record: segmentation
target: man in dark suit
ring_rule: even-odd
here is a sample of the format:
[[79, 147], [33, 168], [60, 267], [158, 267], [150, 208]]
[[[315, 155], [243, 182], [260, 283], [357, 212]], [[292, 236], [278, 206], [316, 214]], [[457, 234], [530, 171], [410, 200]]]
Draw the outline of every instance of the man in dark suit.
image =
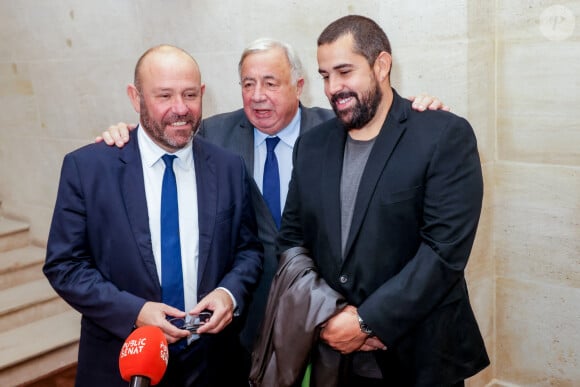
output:
[[[131, 134], [131, 143], [122, 149], [94, 143], [65, 156], [43, 271], [57, 292], [82, 315], [77, 382], [77, 386], [126, 386], [118, 370], [119, 354], [124, 340], [136, 326], [153, 325], [161, 328], [171, 346], [168, 368], [160, 386], [247, 386], [247, 374], [238, 366], [241, 349], [237, 332], [230, 323], [234, 316], [244, 312], [261, 273], [263, 259], [251, 197], [250, 179], [241, 158], [194, 135], [200, 124], [204, 87], [197, 64], [189, 54], [175, 47], [164, 45], [151, 48], [139, 59], [135, 71], [135, 83], [127, 88], [131, 102], [140, 116], [140, 127]], [[205, 310], [213, 312], [210, 320], [198, 330], [199, 338], [171, 324], [167, 318], [188, 318]], [[178, 204], [172, 216], [166, 215], [166, 176], [174, 175], [173, 192]], [[168, 248], [175, 235], [172, 254], [178, 258], [167, 266]], [[171, 220], [176, 229], [167, 239], [166, 223]], [[177, 297], [175, 304], [166, 300], [171, 295]], [[179, 271], [166, 275], [179, 266]]]
[[489, 360], [469, 301], [464, 272], [473, 243], [480, 214], [483, 188], [481, 168], [474, 133], [467, 121], [448, 112], [434, 111], [418, 113], [391, 88], [389, 77], [392, 63], [390, 46], [386, 35], [374, 21], [360, 16], [347, 16], [330, 24], [319, 36], [317, 58], [325, 92], [337, 116], [300, 137], [294, 147], [294, 167], [278, 241], [280, 253], [300, 245], [307, 248], [326, 282], [347, 299], [349, 305], [324, 324], [319, 338], [343, 355], [342, 368], [347, 386], [456, 386], [488, 365]]
[[[275, 240], [278, 230], [276, 220], [263, 197], [263, 185], [264, 165], [267, 153], [266, 138], [280, 137], [280, 141], [275, 148], [279, 168], [280, 190], [280, 210], [283, 209], [292, 169], [291, 155], [294, 144], [298, 136], [321, 123], [334, 117], [332, 110], [315, 107], [306, 107], [300, 103], [304, 82], [302, 64], [294, 49], [288, 43], [266, 38], [260, 38], [249, 44], [242, 53], [238, 67], [242, 94], [243, 108], [238, 110], [213, 116], [203, 120], [198, 134], [211, 142], [241, 155], [245, 162], [248, 174], [252, 176], [252, 199], [258, 222], [259, 237], [264, 247], [264, 270], [257, 289], [253, 296], [241, 334], [241, 341], [246, 349], [251, 352], [257, 331], [262, 321], [271, 282], [278, 265], [275, 248]], [[121, 147], [127, 142], [129, 133], [126, 124], [120, 123], [111, 127], [101, 135], [108, 145], [116, 144]], [[413, 99], [415, 110], [433, 109], [450, 109], [437, 98], [422, 94]]]
[[[249, 354], [252, 349], [255, 337], [263, 317], [270, 284], [277, 268], [277, 258], [275, 252], [275, 240], [278, 230], [278, 225], [262, 194], [263, 190], [263, 178], [266, 153], [265, 138], [277, 136], [281, 139], [275, 150], [278, 161], [280, 184], [280, 206], [277, 217], [281, 216], [292, 168], [291, 158], [293, 145], [297, 137], [302, 133], [335, 116], [331, 110], [315, 107], [309, 108], [302, 105], [300, 99], [304, 83], [300, 59], [292, 47], [284, 42], [266, 38], [260, 38], [251, 43], [244, 49], [239, 64], [240, 83], [242, 88], [243, 109], [216, 115], [203, 120], [198, 134], [211, 142], [242, 156], [251, 179], [251, 196], [258, 223], [258, 235], [264, 247], [264, 258], [263, 273], [248, 309], [240, 336], [242, 343], [247, 350], [247, 363], [249, 368]], [[129, 132], [126, 124], [120, 123], [103, 132], [102, 136], [107, 144], [111, 145], [115, 143], [121, 147], [128, 141]], [[429, 97], [423, 96], [416, 101], [420, 103], [431, 102]], [[439, 107], [441, 103], [435, 99], [433, 105]]]
[[[279, 226], [279, 220], [286, 198], [287, 189], [291, 175], [292, 165], [291, 161], [293, 145], [299, 135], [334, 116], [331, 110], [315, 107], [309, 108], [299, 104], [304, 82], [300, 60], [291, 46], [279, 41], [268, 39], [258, 39], [246, 47], [242, 54], [239, 64], [239, 70], [243, 104], [243, 109], [211, 117], [202, 121], [200, 134], [211, 142], [217, 144], [242, 156], [249, 174], [254, 177], [252, 181], [252, 199], [258, 222], [258, 235], [264, 247], [264, 271], [251, 303], [241, 335], [241, 340], [245, 347], [251, 352], [257, 332], [263, 318], [270, 285], [278, 265], [275, 248], [275, 241]], [[264, 165], [266, 160], [266, 138], [281, 138], [275, 149], [279, 168], [280, 190], [280, 209], [276, 211], [277, 221], [263, 196]]]

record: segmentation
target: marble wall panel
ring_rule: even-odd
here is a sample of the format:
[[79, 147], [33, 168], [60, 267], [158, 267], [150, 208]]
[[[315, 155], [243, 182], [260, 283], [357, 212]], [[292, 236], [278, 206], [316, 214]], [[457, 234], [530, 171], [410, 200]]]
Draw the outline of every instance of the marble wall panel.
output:
[[128, 1], [105, 0], [97, 2], [93, 2], [69, 0], [49, 1], [23, 0], [2, 2], [3, 20], [14, 20], [9, 22], [13, 28], [8, 35], [13, 38], [7, 46], [13, 60], [19, 62], [57, 60], [76, 58], [94, 58], [127, 56], [133, 58], [141, 49], [141, 37], [138, 29], [134, 28], [137, 12], [135, 3]]
[[571, 287], [580, 288], [580, 197], [580, 169], [574, 168], [499, 163], [495, 172], [497, 186], [495, 219], [496, 229], [496, 268], [498, 276]]
[[555, 164], [580, 165], [580, 109], [578, 109], [578, 88], [580, 84], [580, 43], [571, 40], [562, 42], [501, 43], [498, 47], [498, 157], [502, 160]]
[[477, 137], [480, 156], [482, 163], [491, 163], [495, 161], [496, 153], [496, 114], [494, 100], [496, 87], [495, 74], [495, 45], [493, 41], [489, 40], [477, 40], [468, 44], [468, 49], [467, 56], [468, 60], [467, 73], [468, 80], [466, 96], [467, 104], [467, 117], [473, 127]]
[[238, 51], [214, 53], [204, 53], [196, 54], [195, 57], [199, 65], [202, 76], [202, 82], [205, 82], [206, 87], [203, 99], [203, 116], [208, 117], [216, 114], [238, 109], [242, 107], [241, 88], [239, 84], [238, 64], [242, 49]]
[[127, 60], [83, 60], [46, 62], [42, 63], [30, 63], [30, 70], [33, 81], [40, 119], [40, 126], [36, 128], [34, 135], [58, 138], [72, 138], [89, 140], [113, 123], [123, 120], [136, 122], [137, 116], [126, 94], [126, 86], [133, 81], [133, 76], [136, 59]]
[[580, 379], [580, 332], [577, 325], [580, 320], [580, 289], [499, 277], [497, 281], [496, 300], [497, 305], [496, 309], [497, 329], [496, 338], [497, 346], [496, 365], [498, 379], [520, 386], [555, 386], [568, 387], [577, 386]]
[[3, 114], [0, 114], [0, 126], [3, 130], [0, 136], [8, 133], [25, 135], [37, 128], [39, 123], [35, 93], [30, 73], [28, 64], [20, 64], [13, 62], [0, 62], [0, 104]]
[[244, 2], [232, 0], [222, 1], [200, 0], [196, 1], [184, 0], [154, 2], [146, 0], [136, 1], [139, 19], [135, 28], [144, 41], [146, 47], [163, 43], [176, 45], [185, 49], [194, 55], [209, 52], [225, 52], [236, 50], [244, 44], [247, 28], [247, 21], [241, 16], [245, 5]]
[[[422, 43], [400, 47], [395, 45], [393, 49], [393, 67], [390, 81], [400, 94], [405, 97], [422, 92], [427, 92], [432, 95], [438, 96], [442, 101], [449, 105], [454, 113], [467, 118], [468, 111], [467, 104], [467, 92], [468, 78], [466, 62], [468, 54], [468, 46], [466, 41], [458, 41]], [[441, 60], [444, 54], [445, 59]]]

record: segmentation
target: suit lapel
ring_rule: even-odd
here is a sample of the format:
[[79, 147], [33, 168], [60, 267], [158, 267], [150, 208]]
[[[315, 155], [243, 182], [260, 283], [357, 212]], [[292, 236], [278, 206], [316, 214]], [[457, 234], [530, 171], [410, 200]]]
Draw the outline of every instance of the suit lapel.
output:
[[406, 128], [405, 122], [407, 117], [407, 113], [400, 97], [394, 92], [393, 104], [379, 134], [376, 139], [362, 175], [357, 195], [349, 234], [345, 249], [345, 257], [347, 257], [358, 233], [365, 217], [372, 197], [383, 172], [393, 151]]
[[198, 221], [199, 233], [198, 279], [198, 290], [206, 267], [213, 236], [213, 231], [215, 223], [217, 207], [217, 182], [215, 166], [210, 153], [206, 152], [199, 138], [194, 138], [192, 146], [195, 170], [197, 190]]
[[330, 245], [332, 250], [330, 255], [337, 258], [339, 263], [342, 259], [341, 246], [341, 233], [340, 188], [344, 149], [347, 134], [339, 120], [335, 119], [334, 129], [337, 133], [331, 133], [328, 138], [324, 152], [322, 170], [322, 197], [326, 199], [322, 201], [323, 217], [326, 222], [326, 229], [331, 231], [328, 234], [331, 240]]
[[143, 175], [142, 163], [138, 146], [137, 129], [131, 132], [131, 140], [120, 151], [120, 155], [119, 159], [120, 165], [120, 185], [129, 223], [142, 258], [144, 262], [146, 270], [150, 275], [152, 283], [157, 284], [159, 293], [161, 292], [159, 280], [152, 248], [147, 205]]
[[233, 151], [241, 155], [245, 162], [246, 168], [250, 176], [253, 176], [254, 168], [254, 128], [245, 116], [239, 122], [238, 130], [233, 130], [231, 141]]

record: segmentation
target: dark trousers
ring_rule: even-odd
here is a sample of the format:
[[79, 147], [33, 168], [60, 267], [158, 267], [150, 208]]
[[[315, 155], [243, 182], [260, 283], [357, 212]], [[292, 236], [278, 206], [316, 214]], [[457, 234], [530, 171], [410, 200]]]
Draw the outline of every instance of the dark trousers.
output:
[[[387, 379], [376, 379], [366, 378], [353, 374], [349, 376], [349, 380], [345, 387], [400, 387], [397, 382], [391, 382]], [[464, 381], [448, 386], [447, 387], [464, 387]], [[444, 387], [446, 386], [437, 386], [440, 387]]]
[[219, 342], [217, 336], [207, 335], [184, 349], [177, 351], [170, 351], [168, 366], [163, 378], [158, 387], [248, 387], [249, 366], [248, 361], [242, 354], [242, 349], [239, 342], [228, 341], [227, 343]]

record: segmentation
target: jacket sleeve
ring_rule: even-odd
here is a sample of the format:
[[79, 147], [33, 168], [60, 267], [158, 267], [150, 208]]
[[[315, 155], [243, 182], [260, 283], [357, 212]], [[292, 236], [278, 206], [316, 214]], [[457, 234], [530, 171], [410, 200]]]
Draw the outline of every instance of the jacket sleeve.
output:
[[257, 285], [263, 269], [263, 247], [260, 242], [257, 235], [257, 223], [250, 193], [250, 179], [245, 168], [241, 157], [236, 156], [238, 176], [240, 185], [239, 214], [235, 219], [235, 235], [232, 248], [234, 257], [232, 266], [228, 272], [219, 282], [218, 286], [226, 288], [231, 292], [237, 303], [238, 310], [235, 314], [242, 313], [246, 309], [252, 293]]
[[391, 345], [426, 318], [438, 307], [461, 297], [467, 296], [464, 284], [464, 272], [474, 240], [481, 210], [483, 191], [483, 182], [480, 162], [473, 130], [466, 120], [453, 115], [438, 140], [427, 170], [423, 203], [423, 220], [420, 232], [421, 242], [416, 254], [408, 262], [399, 273], [382, 285], [359, 306], [359, 314], [387, 346]]
[[65, 157], [62, 168], [56, 203], [47, 245], [47, 255], [43, 270], [52, 286], [63, 299], [83, 315], [120, 338], [125, 338], [131, 331], [138, 314], [145, 300], [126, 291], [122, 291], [103, 275], [97, 266], [89, 237], [86, 193], [82, 183], [82, 174], [78, 167], [76, 158], [70, 154]]

